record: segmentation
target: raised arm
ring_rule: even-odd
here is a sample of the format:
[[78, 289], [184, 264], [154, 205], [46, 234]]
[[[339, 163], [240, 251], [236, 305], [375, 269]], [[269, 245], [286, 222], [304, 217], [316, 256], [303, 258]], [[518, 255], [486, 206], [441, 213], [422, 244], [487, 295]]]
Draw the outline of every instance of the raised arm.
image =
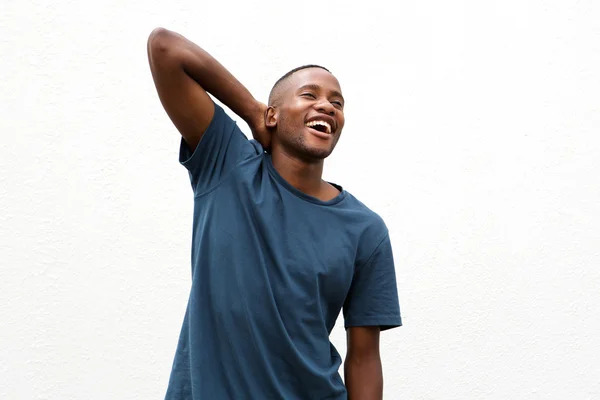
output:
[[345, 384], [347, 388], [348, 396], [348, 400], [381, 400], [383, 395], [383, 384], [382, 367], [379, 350], [380, 332], [379, 326], [372, 327], [351, 327], [347, 329], [347, 353], [344, 365]]
[[264, 122], [265, 105], [255, 99], [247, 89], [225, 68], [207, 52], [181, 35], [163, 28], [157, 28], [149, 35], [147, 47], [150, 67], [160, 100], [166, 112], [193, 152], [211, 121], [214, 114], [214, 105], [207, 92], [215, 97], [247, 122], [252, 130], [254, 136], [265, 148], [269, 148], [270, 140]]

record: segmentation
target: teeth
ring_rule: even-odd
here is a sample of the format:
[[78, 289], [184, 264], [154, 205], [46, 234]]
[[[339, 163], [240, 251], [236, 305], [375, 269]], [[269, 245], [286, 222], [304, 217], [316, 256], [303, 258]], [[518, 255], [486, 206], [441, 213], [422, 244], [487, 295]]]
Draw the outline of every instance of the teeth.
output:
[[317, 120], [315, 121], [307, 122], [305, 125], [308, 127], [313, 127], [317, 125], [325, 126], [327, 131], [327, 133], [331, 133], [331, 128], [330, 124], [324, 121]]

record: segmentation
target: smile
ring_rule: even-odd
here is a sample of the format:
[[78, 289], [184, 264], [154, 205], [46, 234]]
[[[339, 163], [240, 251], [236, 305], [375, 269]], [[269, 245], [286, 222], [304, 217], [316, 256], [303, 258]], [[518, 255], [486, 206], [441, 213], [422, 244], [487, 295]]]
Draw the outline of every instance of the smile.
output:
[[324, 121], [319, 120], [315, 120], [313, 121], [307, 122], [305, 125], [308, 127], [318, 131], [324, 133], [330, 134], [332, 131], [330, 124]]

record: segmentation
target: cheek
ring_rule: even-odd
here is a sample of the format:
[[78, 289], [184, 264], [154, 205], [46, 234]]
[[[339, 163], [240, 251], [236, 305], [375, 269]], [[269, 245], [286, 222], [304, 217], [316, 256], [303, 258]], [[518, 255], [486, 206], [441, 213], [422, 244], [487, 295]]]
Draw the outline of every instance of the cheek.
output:
[[342, 115], [340, 119], [338, 121], [338, 129], [340, 135], [345, 123], [345, 119], [343, 115]]
[[279, 119], [279, 125], [289, 128], [295, 128], [295, 130], [304, 125], [304, 114], [298, 109], [293, 107], [289, 107], [285, 110], [282, 110]]
[[279, 122], [279, 126], [281, 130], [285, 133], [289, 133], [293, 126], [294, 121], [293, 120], [290, 115], [286, 113], [286, 114], [281, 115]]
[[298, 137], [303, 135], [303, 131], [298, 127], [296, 122], [290, 115], [286, 113], [281, 113], [278, 119], [277, 128], [275, 133], [281, 141], [288, 142], [298, 140]]

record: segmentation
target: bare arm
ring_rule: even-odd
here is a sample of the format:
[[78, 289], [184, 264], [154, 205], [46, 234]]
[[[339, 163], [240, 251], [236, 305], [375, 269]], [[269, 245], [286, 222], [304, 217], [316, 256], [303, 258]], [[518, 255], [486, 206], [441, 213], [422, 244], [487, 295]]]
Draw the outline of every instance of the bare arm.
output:
[[350, 327], [347, 331], [347, 353], [344, 368], [345, 384], [347, 388], [348, 396], [349, 400], [381, 400], [383, 395], [383, 384], [382, 367], [379, 350], [380, 327]]
[[147, 46], [150, 68], [161, 103], [172, 121], [183, 137], [190, 149], [194, 150], [214, 116], [214, 105], [207, 92], [214, 96], [247, 122], [256, 138], [266, 149], [269, 145], [264, 120], [265, 105], [257, 101], [251, 94], [238, 80], [207, 52], [181, 35], [163, 28], [156, 28], [149, 36]]

